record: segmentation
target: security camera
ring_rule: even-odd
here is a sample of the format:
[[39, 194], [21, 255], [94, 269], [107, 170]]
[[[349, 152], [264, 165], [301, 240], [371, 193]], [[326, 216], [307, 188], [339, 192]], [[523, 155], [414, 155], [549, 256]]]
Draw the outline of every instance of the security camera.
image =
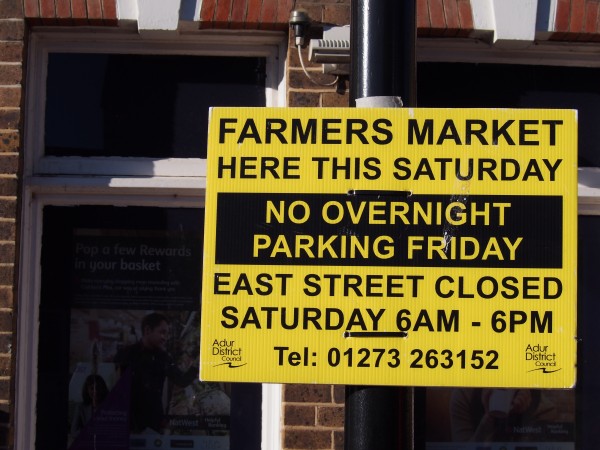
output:
[[300, 46], [304, 45], [304, 41], [306, 32], [310, 25], [310, 18], [307, 11], [302, 9], [297, 9], [291, 11], [289, 22], [291, 28], [293, 29], [295, 37], [295, 45]]

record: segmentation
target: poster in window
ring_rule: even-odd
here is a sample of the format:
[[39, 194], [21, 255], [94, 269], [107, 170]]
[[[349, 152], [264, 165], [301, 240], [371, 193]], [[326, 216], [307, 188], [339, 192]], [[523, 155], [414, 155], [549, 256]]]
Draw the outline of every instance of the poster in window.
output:
[[201, 254], [201, 237], [195, 234], [146, 231], [77, 229], [74, 236], [70, 326], [69, 383], [69, 450], [202, 448], [221, 450], [229, 449], [230, 385], [218, 383], [202, 383], [198, 380], [199, 314]]
[[441, 388], [426, 388], [426, 450], [575, 450], [575, 392], [571, 390], [516, 389]]

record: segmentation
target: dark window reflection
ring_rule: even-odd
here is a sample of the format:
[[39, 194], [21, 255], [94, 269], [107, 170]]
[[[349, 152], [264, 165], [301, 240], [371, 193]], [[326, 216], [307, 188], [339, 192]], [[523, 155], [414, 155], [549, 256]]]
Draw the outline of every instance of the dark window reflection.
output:
[[65, 207], [48, 206], [44, 208], [39, 336], [37, 398], [36, 449], [107, 450], [130, 448], [165, 448], [227, 448], [233, 450], [260, 449], [261, 417], [261, 385], [252, 384], [200, 383], [197, 377], [198, 369], [202, 261], [203, 209], [91, 206]]
[[418, 69], [418, 107], [438, 107], [541, 108], [578, 109], [579, 167], [600, 167], [600, 152], [597, 147], [600, 140], [600, 127], [598, 123], [600, 116], [600, 68], [590, 68], [487, 64], [475, 64], [457, 63], [453, 64], [431, 63], [420, 63]]
[[153, 55], [64, 54], [54, 53], [49, 55], [46, 104], [45, 151], [48, 156], [114, 156], [168, 158], [205, 158], [209, 107], [214, 106], [263, 106], [265, 102], [265, 59], [254, 57], [228, 57]]
[[581, 422], [579, 429], [578, 449], [593, 449], [600, 441], [600, 429], [597, 425], [600, 420], [600, 411], [597, 406], [599, 401], [600, 383], [600, 354], [597, 349], [598, 337], [595, 333], [597, 325], [597, 319], [600, 315], [600, 304], [597, 299], [600, 291], [600, 279], [598, 272], [600, 257], [600, 216], [580, 216], [578, 235], [579, 244], [578, 263], [578, 338], [579, 348], [577, 365], [578, 369], [577, 385], [578, 399], [577, 405], [578, 411], [578, 418]]

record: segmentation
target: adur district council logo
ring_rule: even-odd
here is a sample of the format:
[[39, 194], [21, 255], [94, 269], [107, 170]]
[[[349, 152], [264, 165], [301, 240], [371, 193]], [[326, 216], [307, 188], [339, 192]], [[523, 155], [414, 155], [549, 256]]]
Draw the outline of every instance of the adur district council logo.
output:
[[237, 368], [245, 365], [248, 363], [243, 362], [242, 348], [235, 345], [235, 341], [226, 339], [215, 339], [212, 345], [212, 356], [219, 356], [222, 362], [215, 366], [220, 366], [224, 365], [230, 368]]
[[548, 345], [536, 344], [531, 344], [531, 343], [526, 346], [525, 353], [525, 358], [531, 365], [529, 372], [540, 371], [543, 373], [548, 374], [561, 370], [561, 368], [557, 366], [557, 359], [556, 352], [551, 350]]

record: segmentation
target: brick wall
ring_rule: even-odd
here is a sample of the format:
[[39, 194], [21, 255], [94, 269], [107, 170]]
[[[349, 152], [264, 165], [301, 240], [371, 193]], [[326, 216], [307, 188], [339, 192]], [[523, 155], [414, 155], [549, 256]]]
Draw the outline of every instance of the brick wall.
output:
[[417, 10], [417, 27], [419, 36], [436, 37], [467, 37], [473, 29], [473, 20], [470, 0], [417, 0], [416, 4]]
[[13, 303], [16, 286], [15, 282], [17, 221], [17, 196], [19, 189], [20, 160], [22, 119], [22, 85], [23, 75], [24, 29], [23, 13], [20, 0], [0, 0], [0, 449], [8, 449], [12, 441], [12, 428], [11, 423], [13, 380], [11, 376], [14, 363], [13, 349], [15, 317]]
[[[417, 32], [419, 37], [467, 37], [473, 30], [473, 18], [470, 0], [417, 0]], [[303, 72], [293, 40], [290, 32], [288, 59], [288, 105], [303, 107], [343, 107], [349, 105], [348, 86], [348, 77], [343, 78], [335, 86], [321, 86], [310, 81]], [[350, 0], [332, 1], [323, 0], [311, 1], [306, 0], [295, 3], [294, 8], [302, 8], [307, 11], [312, 21], [333, 25], [350, 25]], [[318, 83], [328, 83], [334, 80], [335, 76], [322, 73], [322, 65], [308, 62], [308, 48], [304, 47], [302, 51], [303, 59], [307, 70]], [[318, 26], [309, 31], [309, 38], [318, 38]]]
[[282, 449], [308, 449], [313, 450], [328, 449], [335, 449], [340, 450], [344, 448], [344, 436], [343, 432], [344, 420], [344, 386], [316, 385], [284, 385], [283, 405], [284, 425], [282, 443]]
[[[13, 337], [13, 302], [15, 285], [13, 281], [16, 256], [15, 242], [18, 225], [16, 220], [22, 122], [21, 116], [24, 34], [23, 13], [31, 25], [117, 25], [116, 0], [0, 0], [0, 450], [8, 448], [12, 440], [9, 414], [12, 408], [11, 399], [13, 356], [11, 352]], [[344, 387], [327, 385], [284, 385], [283, 390], [283, 416], [282, 443], [284, 449], [343, 449]], [[350, 24], [350, 0], [203, 0], [199, 27], [263, 29], [268, 30], [287, 30], [289, 11], [294, 8], [305, 8], [314, 21], [336, 25]], [[335, 86], [314, 85], [303, 73], [291, 35], [287, 58], [288, 68], [287, 105], [294, 107], [347, 107], [349, 103], [348, 82], [344, 76]], [[418, 36], [439, 37], [467, 36], [473, 28], [473, 19], [469, 0], [417, 0]], [[599, 0], [558, 0], [557, 33], [553, 38], [584, 39], [592, 35], [598, 36]], [[321, 73], [321, 65], [308, 62], [307, 47], [302, 52], [307, 69], [318, 82], [325, 83], [334, 80], [334, 76]], [[318, 37], [319, 30], [315, 26], [310, 37]]]
[[[344, 386], [318, 385], [283, 385], [283, 417], [282, 446], [284, 450], [301, 449], [313, 450], [328, 449], [344, 449], [344, 403], [345, 391]], [[333, 86], [321, 86], [311, 82], [302, 69], [292, 33], [290, 33], [287, 62], [288, 68], [288, 81], [287, 100], [290, 107], [349, 107], [348, 77], [341, 77], [340, 82]], [[297, 2], [295, 8], [305, 9], [313, 21], [335, 25], [346, 25], [350, 23], [350, 0], [333, 1], [313, 1]], [[321, 83], [328, 83], [335, 80], [335, 76], [322, 73], [322, 65], [308, 62], [308, 47], [302, 49], [303, 61], [312, 78]], [[319, 38], [320, 29], [315, 26], [309, 33], [309, 38]]]
[[[287, 94], [289, 106], [306, 107], [349, 107], [348, 82], [348, 77], [341, 77], [339, 82], [333, 86], [323, 86], [313, 83], [303, 72], [295, 45], [293, 33], [290, 32], [288, 50], [288, 89]], [[305, 9], [308, 13], [312, 21], [334, 25], [345, 25], [350, 24], [350, 0], [322, 2], [298, 2], [294, 7]], [[322, 64], [314, 64], [308, 61], [308, 46], [302, 49], [302, 57], [306, 68], [313, 79], [322, 84], [329, 83], [335, 80], [335, 75], [322, 74]], [[308, 38], [320, 38], [320, 27], [310, 27]]]
[[293, 0], [203, 0], [200, 13], [200, 28], [256, 29], [267, 30], [287, 30], [289, 14], [292, 8]]
[[32, 25], [52, 25], [75, 26], [100, 25], [117, 25], [117, 13], [116, 0], [22, 0], [24, 7], [24, 13], [28, 21]]
[[555, 32], [551, 37], [552, 40], [561, 40], [587, 42], [600, 42], [600, 2], [597, 0], [558, 0], [555, 25]]

